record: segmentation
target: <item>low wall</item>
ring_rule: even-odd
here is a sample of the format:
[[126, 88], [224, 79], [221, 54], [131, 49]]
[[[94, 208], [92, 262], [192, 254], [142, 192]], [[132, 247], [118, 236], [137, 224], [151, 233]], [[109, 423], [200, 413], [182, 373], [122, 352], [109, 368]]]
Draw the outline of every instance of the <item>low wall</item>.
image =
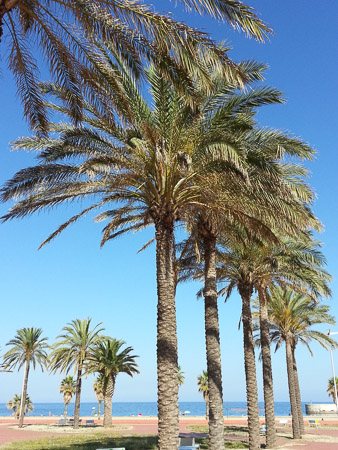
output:
[[309, 403], [311, 404], [305, 404], [305, 408], [306, 412], [307, 415], [326, 414], [337, 414], [336, 406], [334, 403], [324, 404], [315, 404]]

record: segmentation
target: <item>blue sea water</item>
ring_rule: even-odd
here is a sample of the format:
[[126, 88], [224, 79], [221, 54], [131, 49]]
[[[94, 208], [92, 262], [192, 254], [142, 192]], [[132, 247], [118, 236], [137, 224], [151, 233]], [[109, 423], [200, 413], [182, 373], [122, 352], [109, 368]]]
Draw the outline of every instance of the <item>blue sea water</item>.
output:
[[[146, 416], [157, 416], [157, 407], [156, 402], [115, 402], [112, 409], [113, 416], [135, 416], [139, 414]], [[64, 403], [34, 403], [34, 411], [29, 415], [40, 416], [59, 416], [63, 414], [64, 408]], [[180, 402], [179, 407], [182, 414], [193, 416], [205, 416], [205, 402]], [[224, 402], [224, 416], [241, 416], [247, 414], [246, 407], [246, 402]], [[98, 403], [81, 403], [80, 414], [83, 416], [91, 416], [98, 412]], [[276, 416], [288, 416], [290, 412], [290, 407], [288, 402], [275, 402], [275, 412]], [[12, 412], [7, 409], [5, 404], [0, 404], [0, 416], [10, 416]], [[68, 416], [74, 415], [74, 403], [69, 404], [68, 412]], [[264, 415], [264, 405], [261, 401], [259, 404], [260, 411], [260, 415]], [[303, 412], [305, 415], [305, 403], [303, 403]]]

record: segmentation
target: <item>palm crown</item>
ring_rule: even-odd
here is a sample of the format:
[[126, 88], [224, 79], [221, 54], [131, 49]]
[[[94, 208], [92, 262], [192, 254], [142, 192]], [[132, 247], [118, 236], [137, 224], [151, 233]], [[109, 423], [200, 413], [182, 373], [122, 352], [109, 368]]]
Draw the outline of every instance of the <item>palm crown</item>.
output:
[[[149, 7], [130, 0], [87, 1], [81, 0], [67, 0], [62, 2], [55, 0], [0, 0], [0, 43], [3, 33], [9, 41], [10, 48], [9, 67], [14, 73], [25, 110], [25, 115], [36, 129], [47, 130], [47, 117], [42, 98], [37, 87], [38, 64], [31, 51], [32, 42], [36, 42], [57, 81], [69, 90], [68, 102], [71, 108], [73, 117], [78, 120], [80, 116], [81, 103], [78, 99], [78, 87], [81, 82], [85, 81], [89, 73], [100, 61], [92, 62], [93, 55], [90, 42], [93, 38], [106, 39], [112, 43], [115, 49], [133, 70], [135, 74], [142, 72], [142, 58], [162, 63], [158, 65], [175, 84], [180, 84], [180, 78], [188, 80], [191, 72], [205, 78], [205, 72], [201, 63], [203, 59], [223, 63], [227, 73], [231, 73], [236, 65], [228, 63], [226, 52], [217, 47], [213, 41], [206, 35], [181, 23], [173, 21], [169, 16], [157, 14]], [[180, 0], [190, 9], [194, 9], [201, 13], [207, 13], [245, 31], [249, 35], [263, 41], [267, 33], [272, 31], [255, 15], [254, 10], [241, 2], [230, 0]]]
[[46, 349], [50, 348], [47, 343], [47, 338], [41, 338], [42, 330], [41, 328], [25, 328], [18, 330], [14, 339], [10, 340], [7, 344], [13, 347], [3, 356], [5, 368], [13, 369], [17, 367], [19, 371], [24, 366], [27, 361], [32, 364], [34, 369], [38, 364], [42, 369], [46, 366], [48, 358]]
[[125, 345], [124, 341], [111, 338], [98, 341], [90, 358], [89, 363], [89, 371], [99, 372], [102, 376], [104, 381], [107, 377], [111, 376], [115, 377], [119, 373], [125, 373], [130, 376], [136, 373], [139, 373], [137, 364], [135, 362], [136, 355], [132, 355], [131, 352], [133, 351], [132, 347], [121, 348]]
[[80, 318], [72, 321], [69, 325], [63, 328], [64, 334], [58, 336], [57, 341], [53, 344], [50, 356], [50, 367], [52, 371], [69, 372], [72, 367], [74, 367], [74, 373], [85, 363], [93, 350], [94, 346], [100, 338], [99, 333], [104, 329], [99, 327], [101, 323], [90, 329], [91, 323], [91, 319], [80, 320]]

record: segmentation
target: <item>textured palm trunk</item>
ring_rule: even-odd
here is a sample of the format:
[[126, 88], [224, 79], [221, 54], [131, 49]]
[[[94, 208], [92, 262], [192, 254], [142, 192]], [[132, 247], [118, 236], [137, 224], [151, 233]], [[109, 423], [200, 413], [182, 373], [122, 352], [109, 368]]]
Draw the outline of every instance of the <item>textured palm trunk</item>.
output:
[[264, 401], [265, 407], [266, 435], [266, 448], [272, 448], [276, 446], [276, 438], [275, 415], [274, 403], [273, 382], [271, 356], [271, 351], [269, 329], [268, 315], [266, 290], [263, 286], [259, 290], [260, 316], [260, 327], [261, 349], [262, 356], [263, 376]]
[[63, 413], [64, 417], [67, 417], [69, 403], [67, 403], [69, 402], [65, 403], [64, 415]]
[[101, 406], [102, 402], [100, 399], [98, 402], [98, 418], [100, 421], [101, 417]]
[[206, 403], [206, 420], [209, 420], [209, 401], [206, 397], [205, 401]]
[[255, 357], [252, 326], [252, 319], [250, 301], [253, 290], [251, 286], [247, 286], [239, 286], [239, 290], [242, 300], [242, 316], [243, 330], [244, 352], [245, 372], [248, 415], [249, 447], [250, 450], [256, 450], [260, 448], [260, 432], [259, 415], [258, 398], [256, 372]]
[[301, 397], [299, 384], [299, 380], [297, 366], [295, 356], [295, 346], [293, 343], [292, 347], [293, 365], [293, 369], [295, 388], [295, 392], [297, 405], [297, 409], [299, 425], [300, 434], [303, 435], [305, 434], [304, 423], [303, 413], [301, 401]]
[[112, 375], [108, 377], [108, 379], [106, 385], [103, 390], [104, 398], [104, 415], [103, 426], [106, 428], [112, 427], [112, 398], [114, 394], [115, 384], [115, 376]]
[[79, 428], [80, 408], [81, 385], [82, 385], [82, 364], [80, 364], [78, 369], [76, 387], [75, 397], [74, 418], [74, 429], [78, 429]]
[[288, 334], [285, 338], [286, 350], [286, 358], [288, 379], [289, 393], [290, 402], [292, 418], [292, 422], [293, 438], [296, 439], [300, 439], [301, 437], [299, 426], [299, 423], [297, 406], [294, 377], [293, 368], [293, 362], [291, 338]]
[[221, 359], [218, 310], [217, 299], [216, 270], [216, 236], [209, 234], [203, 239], [204, 247], [204, 263], [205, 267], [204, 272], [204, 284], [205, 324], [206, 350], [208, 381], [209, 419], [209, 441], [210, 449], [215, 450], [219, 450], [224, 449], [224, 422], [223, 405], [222, 382]]
[[22, 428], [23, 426], [25, 412], [25, 408], [27, 392], [28, 379], [29, 373], [30, 363], [27, 359], [25, 365], [25, 370], [23, 382], [22, 390], [20, 407], [19, 422], [19, 428]]
[[177, 343], [176, 311], [175, 302], [175, 288], [172, 256], [173, 246], [173, 223], [169, 219], [167, 222], [159, 220], [156, 224], [156, 251], [157, 285], [158, 304], [157, 315], [157, 370], [158, 392], [158, 435], [159, 439], [158, 444], [160, 450], [174, 450], [178, 449], [179, 443], [179, 419], [178, 396], [178, 366]]

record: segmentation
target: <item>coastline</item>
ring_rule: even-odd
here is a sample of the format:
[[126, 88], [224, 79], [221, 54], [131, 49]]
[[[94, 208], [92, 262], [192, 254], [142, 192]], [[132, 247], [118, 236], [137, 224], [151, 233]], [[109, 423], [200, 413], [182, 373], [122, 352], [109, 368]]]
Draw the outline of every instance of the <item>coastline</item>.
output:
[[[140, 416], [113, 416], [113, 423], [121, 424], [124, 423], [157, 423], [159, 417], [155, 416]], [[56, 424], [60, 418], [59, 416], [29, 416], [25, 418], [25, 424]], [[338, 415], [311, 415], [309, 416], [304, 416], [304, 420], [305, 424], [309, 420], [318, 420], [321, 424], [338, 425]], [[202, 416], [191, 416], [186, 415], [179, 417], [180, 422], [188, 424], [207, 424], [207, 420]], [[241, 416], [224, 416], [223, 419], [225, 424], [247, 424], [247, 416]], [[0, 424], [12, 424], [14, 425], [18, 423], [18, 419], [16, 419], [12, 416], [0, 416]], [[96, 425], [102, 424], [103, 420], [101, 417], [100, 421], [97, 417], [89, 416], [79, 416], [83, 421], [90, 420], [94, 420]], [[287, 421], [290, 426], [291, 424], [291, 416], [276, 416], [275, 418], [277, 426], [280, 420]], [[260, 418], [260, 423], [265, 423], [265, 417], [263, 414]]]

